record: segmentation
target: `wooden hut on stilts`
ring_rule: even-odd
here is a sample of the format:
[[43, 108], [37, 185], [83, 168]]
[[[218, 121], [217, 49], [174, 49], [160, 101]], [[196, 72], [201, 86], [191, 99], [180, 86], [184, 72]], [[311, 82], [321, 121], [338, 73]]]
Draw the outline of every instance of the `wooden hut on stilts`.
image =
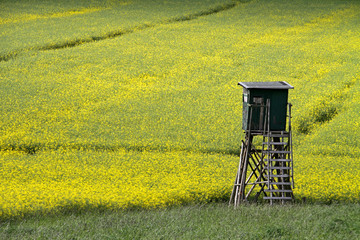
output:
[[[237, 206], [241, 203], [250, 201], [250, 199], [257, 201], [260, 197], [272, 204], [277, 201], [282, 203], [293, 200], [293, 190], [294, 186], [293, 175], [293, 155], [291, 125], [291, 105], [288, 101], [288, 90], [294, 88], [286, 82], [242, 82], [238, 83], [243, 87], [243, 121], [242, 127], [245, 132], [245, 138], [241, 144], [240, 159], [235, 181], [230, 199], [230, 204]], [[261, 142], [260, 147], [254, 145], [254, 139], [260, 138], [258, 142]]]

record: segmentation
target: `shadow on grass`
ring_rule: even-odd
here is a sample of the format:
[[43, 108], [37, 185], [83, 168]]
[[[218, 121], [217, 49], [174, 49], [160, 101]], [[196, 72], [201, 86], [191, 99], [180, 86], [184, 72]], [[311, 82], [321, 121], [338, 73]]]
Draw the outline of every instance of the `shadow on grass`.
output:
[[153, 211], [154, 210], [169, 210], [184, 207], [209, 206], [215, 205], [222, 206], [227, 206], [230, 208], [257, 207], [255, 206], [271, 207], [269, 208], [284, 206], [282, 207], [301, 206], [324, 206], [354, 204], [359, 204], [359, 202], [334, 199], [322, 200], [324, 199], [306, 198], [302, 198], [295, 196], [294, 200], [283, 204], [280, 202], [275, 202], [271, 206], [268, 201], [259, 198], [258, 201], [254, 201], [250, 198], [249, 202], [244, 202], [239, 205], [239, 207], [234, 207], [234, 205], [229, 203], [230, 193], [224, 193], [224, 195], [209, 199], [205, 201], [201, 201], [196, 199], [190, 200], [183, 200], [181, 204], [161, 206], [145, 207], [138, 205], [134, 205], [130, 204], [125, 207], [110, 207], [101, 204], [93, 205], [91, 204], [81, 205], [77, 203], [71, 203], [51, 209], [42, 209], [30, 212], [22, 212], [16, 215], [10, 216], [4, 216], [0, 217], [0, 223], [7, 222], [14, 222], [23, 221], [24, 219], [43, 218], [43, 217], [76, 216], [86, 214], [94, 214], [117, 213]]

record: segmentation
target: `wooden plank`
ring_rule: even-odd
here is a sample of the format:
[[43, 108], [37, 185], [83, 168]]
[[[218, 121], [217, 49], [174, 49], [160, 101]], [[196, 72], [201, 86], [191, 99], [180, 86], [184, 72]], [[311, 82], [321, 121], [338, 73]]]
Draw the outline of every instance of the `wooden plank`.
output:
[[285, 135], [289, 135], [289, 132], [287, 131], [269, 131], [271, 132], [266, 132], [263, 134], [266, 138], [269, 134], [270, 136], [279, 135], [283, 135], [281, 136]]
[[[270, 161], [275, 162], [289, 162], [292, 160], [288, 159], [270, 159]], [[264, 159], [264, 161], [269, 161], [269, 159]]]
[[290, 175], [286, 174], [277, 174], [273, 175], [269, 175], [271, 176], [267, 175], [265, 176], [267, 177], [271, 177], [269, 178], [276, 177], [290, 177]]
[[280, 130], [276, 131], [277, 130], [273, 131], [270, 131], [270, 134], [287, 134], [290, 132], [286, 131], [280, 131], [282, 130], [278, 131]]
[[293, 200], [292, 197], [263, 197], [264, 200]]
[[291, 170], [291, 167], [270, 167], [270, 170]]
[[266, 150], [263, 152], [273, 154], [273, 153], [276, 154], [289, 154], [292, 152], [290, 151], [284, 151], [270, 150], [271, 151]]
[[289, 143], [285, 142], [263, 142], [264, 145], [269, 145], [267, 144], [274, 145], [286, 145]]
[[271, 185], [291, 185], [291, 183], [289, 182], [270, 182]]
[[286, 138], [289, 137], [289, 134], [287, 133], [283, 133], [285, 134], [271, 134], [266, 136], [269, 137], [281, 137], [279, 138], [284, 137]]
[[267, 189], [263, 191], [267, 192], [280, 193], [292, 193], [293, 191], [292, 190], [288, 190], [276, 189]]

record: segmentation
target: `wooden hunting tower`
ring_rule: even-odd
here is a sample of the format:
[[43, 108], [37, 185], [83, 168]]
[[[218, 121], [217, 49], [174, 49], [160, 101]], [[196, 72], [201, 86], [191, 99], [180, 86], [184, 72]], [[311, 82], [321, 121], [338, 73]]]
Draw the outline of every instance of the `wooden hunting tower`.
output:
[[[238, 205], [242, 202], [248, 202], [252, 192], [257, 192], [254, 197], [255, 202], [263, 192], [263, 200], [269, 200], [271, 205], [275, 201], [279, 201], [283, 202], [294, 199], [292, 189], [294, 187], [293, 174], [293, 161], [292, 146], [291, 123], [291, 105], [288, 101], [288, 90], [294, 88], [286, 82], [242, 82], [237, 83], [243, 87], [243, 112], [242, 127], [245, 132], [245, 141], [242, 140], [239, 166], [230, 200], [230, 204]], [[254, 137], [262, 137], [261, 148], [256, 148], [253, 143]]]

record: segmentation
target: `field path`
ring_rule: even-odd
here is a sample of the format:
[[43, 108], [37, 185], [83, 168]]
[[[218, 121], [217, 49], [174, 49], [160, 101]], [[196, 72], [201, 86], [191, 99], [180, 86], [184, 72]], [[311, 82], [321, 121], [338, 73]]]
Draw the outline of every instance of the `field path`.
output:
[[[139, 23], [134, 26], [116, 30], [108, 31], [110, 32], [96, 34], [92, 36], [85, 36], [82, 38], [71, 39], [57, 42], [53, 43], [49, 43], [41, 46], [35, 45], [11, 51], [5, 54], [0, 55], [0, 61], [7, 61], [16, 57], [24, 53], [31, 51], [39, 51], [54, 50], [64, 48], [74, 47], [80, 45], [89, 43], [113, 38], [121, 36], [127, 34], [143, 30], [164, 24], [169, 24], [178, 22], [187, 21], [193, 20], [198, 18], [214, 14], [231, 9], [242, 3], [241, 1], [238, 1], [229, 3], [217, 5], [213, 7], [207, 9], [192, 13], [174, 17], [159, 21], [149, 22], [143, 23]], [[103, 10], [105, 10], [100, 8], [96, 8], [92, 9], [85, 9], [77, 11], [73, 11], [62, 13], [58, 13], [45, 15], [31, 18], [31, 20], [46, 19], [58, 18], [65, 17], [70, 17], [76, 15], [87, 14]], [[6, 22], [4, 23], [11, 23], [22, 22], [20, 21]]]

